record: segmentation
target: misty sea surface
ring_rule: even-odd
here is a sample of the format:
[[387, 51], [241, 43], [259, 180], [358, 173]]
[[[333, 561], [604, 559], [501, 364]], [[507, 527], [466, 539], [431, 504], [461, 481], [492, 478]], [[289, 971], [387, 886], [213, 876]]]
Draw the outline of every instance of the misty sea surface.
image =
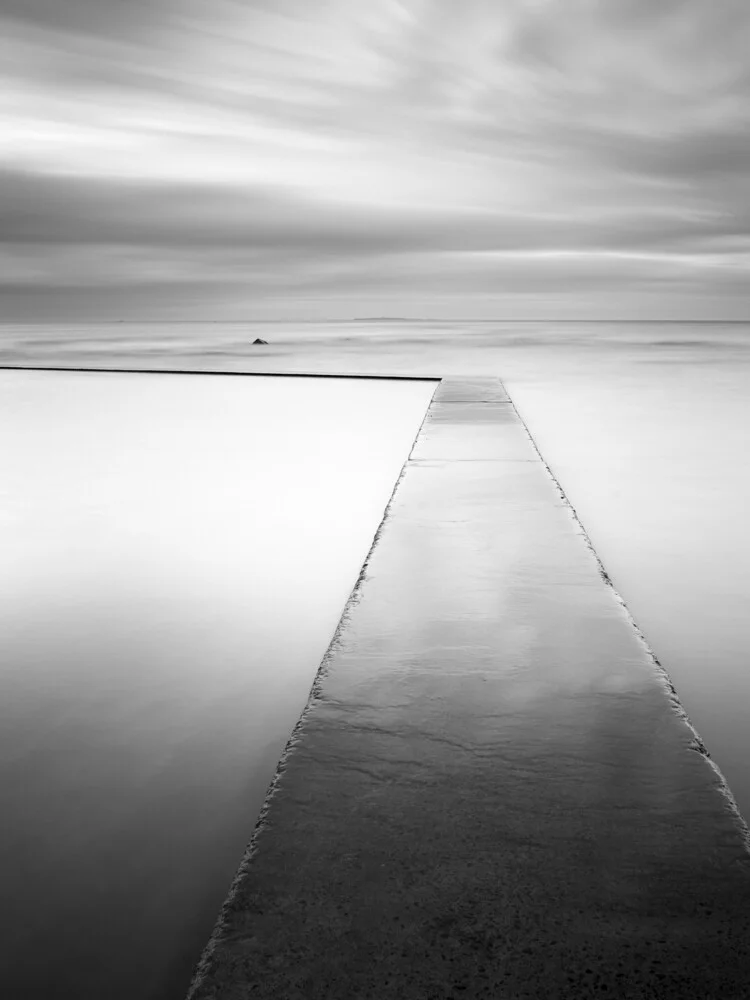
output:
[[182, 1000], [255, 824], [269, 781], [300, 713], [435, 388], [435, 382], [0, 371], [0, 795], [4, 820], [0, 826], [0, 997], [54, 1000]]
[[[133, 323], [0, 326], [0, 365], [232, 371], [496, 376], [502, 378], [538, 447], [574, 507], [609, 575], [660, 661], [746, 819], [750, 814], [750, 325], [721, 323], [442, 321], [385, 319], [353, 322]], [[285, 643], [299, 631], [296, 615], [312, 623], [324, 615], [315, 582], [297, 591], [292, 622], [288, 591], [301, 569], [262, 543], [262, 532], [237, 542], [230, 527], [222, 527], [221, 541], [196, 530], [196, 518], [182, 511], [169, 532], [169, 546], [153, 533], [138, 544], [165, 577], [160, 592], [188, 591], [146, 635], [138, 622], [155, 614], [142, 578], [119, 569], [123, 559], [135, 558], [122, 540], [114, 553], [89, 534], [80, 589], [69, 585], [74, 560], [56, 523], [59, 496], [53, 491], [46, 501], [46, 533], [18, 558], [25, 589], [19, 598], [16, 578], [6, 577], [5, 607], [26, 601], [23, 641], [45, 683], [33, 691], [21, 678], [4, 679], [3, 701], [14, 729], [3, 728], [3, 760], [19, 754], [18, 780], [33, 786], [14, 788], [13, 811], [41, 828], [37, 841], [4, 843], [4, 869], [13, 864], [13, 880], [37, 879], [67, 900], [69, 921], [78, 919], [79, 865], [104, 866], [115, 883], [130, 880], [150, 887], [149, 906], [158, 912], [161, 872], [184, 847], [171, 831], [199, 826], [237, 862], [255, 819], [249, 800], [257, 759], [245, 740], [236, 684], [246, 684], [243, 653], [217, 672], [215, 649], [226, 635], [228, 611], [219, 611], [215, 592], [243, 625], [241, 641], [260, 651], [253, 659], [263, 677], [263, 711], [282, 716], [288, 733], [305, 701], [312, 676], [380, 519], [371, 512], [344, 568], [325, 612], [329, 616], [313, 640], [299, 633], [294, 671], [304, 676], [295, 696], [277, 713], [289, 666]], [[100, 670], [110, 679], [131, 669], [136, 648], [138, 664], [157, 663], [166, 705], [186, 682], [200, 692], [190, 711], [210, 692], [212, 718], [223, 726], [152, 766], [148, 740], [162, 741], [158, 711], [138, 720], [111, 703], [110, 681], [99, 688]], [[308, 518], [308, 466], [264, 482], [249, 499], [256, 518]], [[83, 791], [103, 813], [69, 869], [51, 871], [45, 851], [60, 838], [81, 838], [79, 811], [69, 809], [70, 762], [93, 775]], [[370, 419], [400, 422], [404, 436], [377, 503], [382, 511], [427, 403], [413, 398], [409, 417], [374, 402]], [[243, 452], [239, 423], [217, 404], [201, 444], [202, 462], [227, 449], [223, 428], [231, 428], [231, 448]], [[105, 666], [80, 659], [90, 624], [82, 617], [103, 575], [111, 591], [96, 598], [97, 629], [115, 657]], [[111, 432], [113, 399], [103, 391], [95, 406], [109, 462], [117, 460], [122, 441]], [[355, 441], [338, 467], [330, 496], [370, 467]], [[129, 477], [118, 473], [117, 488], [129, 483], [117, 517], [128, 517], [134, 497], [149, 487], [135, 455]], [[154, 390], [147, 432], [163, 435], [166, 453], [173, 411]], [[37, 475], [54, 476], [60, 459], [54, 433], [36, 441]], [[219, 739], [233, 758], [217, 802], [210, 766]], [[236, 574], [251, 546], [257, 547], [257, 591], [238, 586]], [[200, 519], [223, 522], [209, 488], [215, 469], [194, 476], [207, 488]], [[122, 934], [144, 918], [135, 904], [104, 934]], [[304, 570], [314, 582], [330, 557], [328, 540]], [[196, 941], [198, 915], [185, 911], [187, 895], [177, 907], [185, 920], [180, 932]], [[163, 471], [163, 518], [176, 502], [171, 474]], [[330, 420], [330, 454], [342, 456], [340, 416]], [[128, 816], [128, 796], [144, 796], [148, 803], [139, 816]], [[104, 880], [96, 889], [105, 912], [113, 888]], [[321, 379], [324, 399], [347, 383]], [[57, 741], [67, 749], [50, 769], [49, 749]], [[279, 743], [266, 747], [265, 765], [273, 771]], [[61, 405], [54, 394], [44, 396], [47, 419]], [[198, 399], [203, 380], [182, 377]], [[184, 794], [186, 777], [207, 796]], [[133, 786], [122, 792], [113, 776], [125, 774]], [[109, 746], [104, 758], [92, 758], [91, 746]], [[217, 897], [206, 890], [206, 908], [215, 907]], [[32, 425], [41, 404], [28, 403]], [[33, 734], [51, 726], [40, 746]], [[281, 404], [268, 398], [275, 420]], [[277, 386], [300, 384], [296, 380], [276, 379]], [[10, 373], [1, 373], [6, 394]]]

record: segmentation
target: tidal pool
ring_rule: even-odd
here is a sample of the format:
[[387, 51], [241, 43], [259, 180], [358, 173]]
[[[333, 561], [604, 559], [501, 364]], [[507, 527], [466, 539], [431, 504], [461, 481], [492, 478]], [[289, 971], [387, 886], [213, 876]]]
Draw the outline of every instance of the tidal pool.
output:
[[0, 994], [7, 997], [147, 1000], [181, 999], [248, 839], [279, 756], [298, 716], [434, 391], [435, 382], [287, 377], [22, 371], [1, 371], [0, 376], [0, 543], [4, 555], [0, 564], [0, 790], [4, 804], [0, 841], [2, 944]]

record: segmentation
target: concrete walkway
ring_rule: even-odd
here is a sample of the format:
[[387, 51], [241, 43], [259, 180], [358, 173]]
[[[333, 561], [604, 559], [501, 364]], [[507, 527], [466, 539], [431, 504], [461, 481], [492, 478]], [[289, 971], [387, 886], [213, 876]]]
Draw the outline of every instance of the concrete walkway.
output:
[[658, 666], [608, 580], [498, 380], [454, 380], [441, 382], [363, 573], [283, 760], [248, 851], [190, 994], [191, 1000], [258, 998], [334, 1000], [427, 1000], [458, 997], [501, 1000], [608, 997], [644, 1000], [739, 1000], [750, 996], [750, 859], [746, 830]]

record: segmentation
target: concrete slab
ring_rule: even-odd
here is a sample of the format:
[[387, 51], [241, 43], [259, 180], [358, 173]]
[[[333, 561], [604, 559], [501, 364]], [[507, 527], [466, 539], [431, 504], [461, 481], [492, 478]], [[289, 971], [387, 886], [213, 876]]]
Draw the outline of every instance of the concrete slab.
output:
[[500, 426], [504, 424], [517, 425], [517, 415], [511, 402], [485, 402], [451, 400], [454, 405], [438, 405], [431, 409], [425, 419], [426, 425], [443, 424], [467, 424]]
[[610, 585], [577, 522], [517, 420], [484, 379], [480, 386], [441, 386], [303, 715], [288, 745], [256, 830], [190, 994], [192, 1000], [406, 998], [586, 998], [738, 1000], [750, 996], [750, 859], [746, 830], [657, 665]]
[[440, 403], [455, 402], [509, 402], [509, 397], [502, 382], [496, 378], [463, 377], [459, 378], [442, 379], [435, 395], [435, 401]]
[[539, 462], [538, 456], [511, 403], [500, 402], [458, 401], [442, 404], [434, 398], [411, 456], [414, 461], [427, 459], [478, 460], [519, 460]]

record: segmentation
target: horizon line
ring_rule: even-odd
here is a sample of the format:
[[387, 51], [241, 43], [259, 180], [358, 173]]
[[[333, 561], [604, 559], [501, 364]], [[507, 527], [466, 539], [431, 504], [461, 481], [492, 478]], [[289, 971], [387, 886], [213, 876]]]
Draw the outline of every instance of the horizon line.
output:
[[570, 323], [583, 324], [606, 323], [635, 324], [687, 324], [694, 325], [707, 324], [744, 325], [750, 324], [750, 318], [736, 319], [714, 318], [710, 319], [600, 318], [510, 318], [449, 317], [364, 316], [360, 317], [309, 319], [292, 318], [244, 319], [165, 319], [146, 318], [138, 319], [42, 319], [0, 320], [0, 326], [25, 325], [109, 324], [179, 324], [183, 325], [212, 324], [235, 324], [314, 323], [319, 324], [342, 323], [378, 323], [421, 322], [450, 323]]

